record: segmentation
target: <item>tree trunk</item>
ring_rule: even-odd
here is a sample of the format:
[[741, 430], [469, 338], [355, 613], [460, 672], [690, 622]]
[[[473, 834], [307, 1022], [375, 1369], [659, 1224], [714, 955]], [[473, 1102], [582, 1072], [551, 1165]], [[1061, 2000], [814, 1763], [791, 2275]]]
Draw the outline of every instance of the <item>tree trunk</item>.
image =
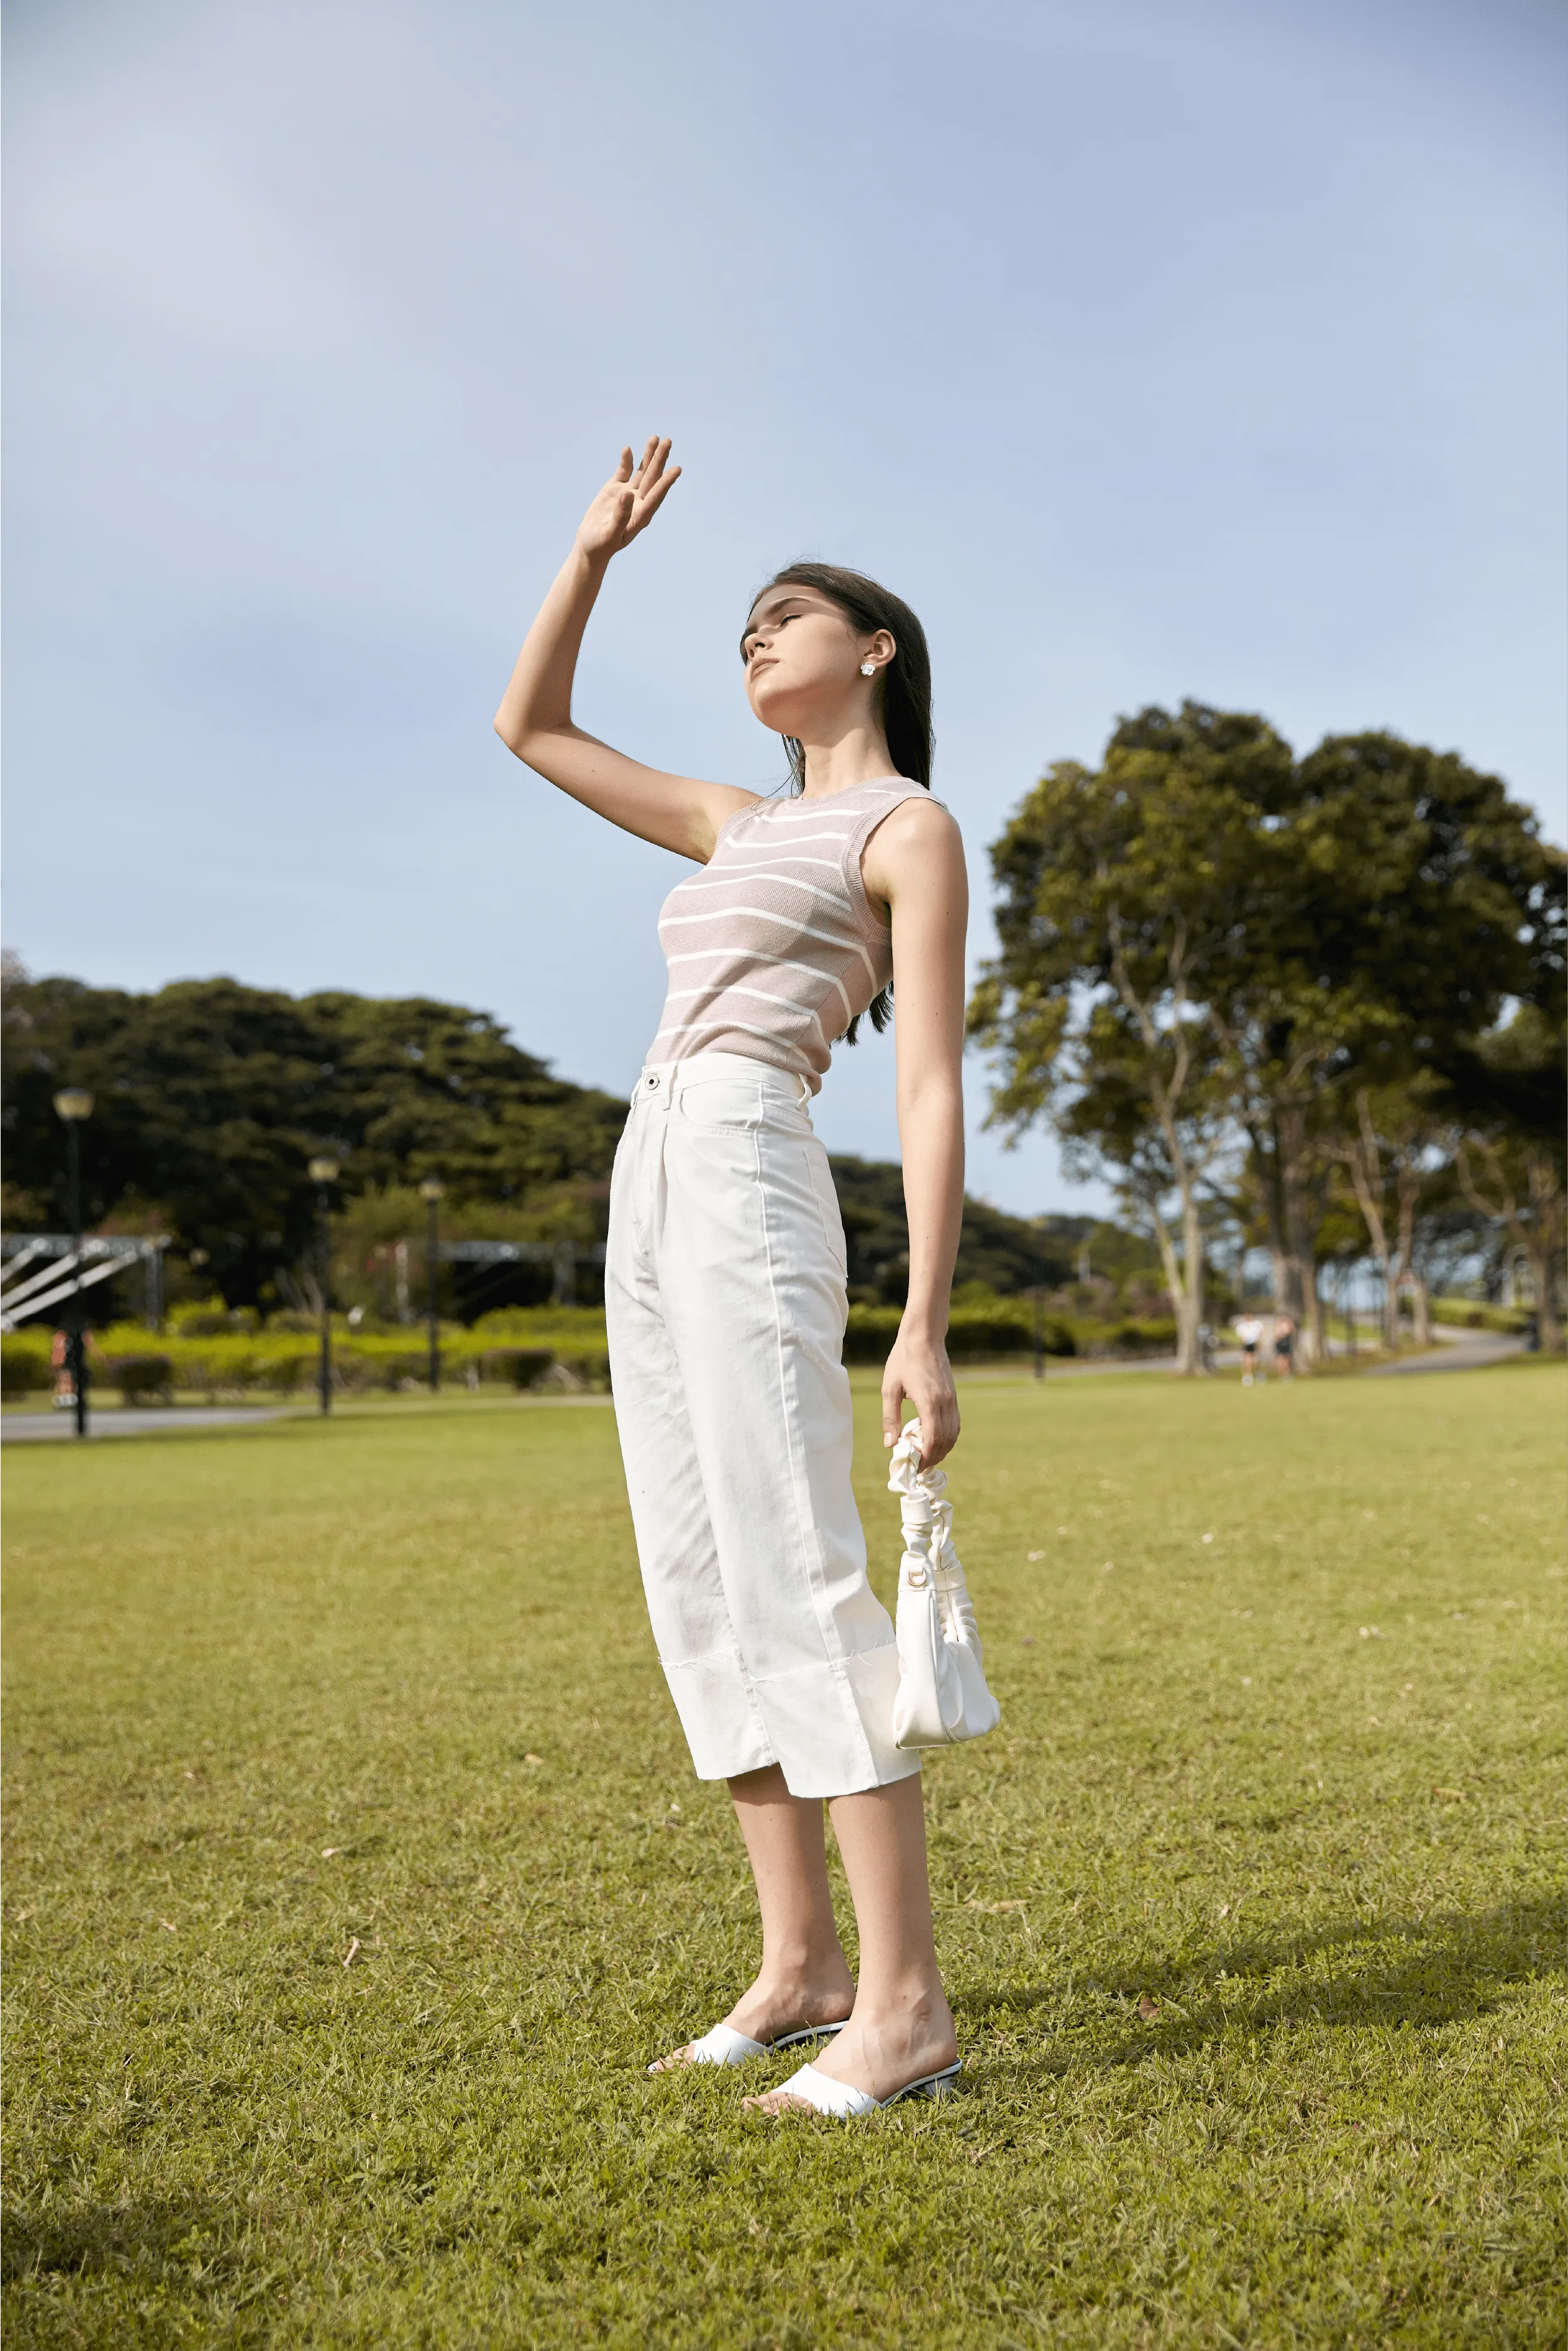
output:
[[1322, 1267], [1314, 1262], [1310, 1294], [1310, 1323], [1308, 1327], [1308, 1341], [1314, 1361], [1321, 1362], [1326, 1360], [1328, 1352], [1324, 1324], [1323, 1304], [1321, 1287]]
[[1312, 1289], [1313, 1254], [1306, 1213], [1304, 1176], [1308, 1143], [1305, 1113], [1292, 1104], [1281, 1114], [1278, 1130], [1284, 1248], [1280, 1259], [1279, 1276], [1283, 1287], [1276, 1301], [1296, 1323], [1299, 1336], [1297, 1365], [1303, 1374], [1309, 1372], [1315, 1358], [1309, 1301]]
[[1398, 1292], [1392, 1269], [1392, 1250], [1385, 1222], [1382, 1158], [1371, 1117], [1368, 1090], [1363, 1087], [1356, 1095], [1358, 1134], [1343, 1146], [1343, 1157], [1348, 1168], [1368, 1237], [1369, 1246], [1383, 1280], [1382, 1319], [1383, 1345], [1387, 1352], [1396, 1352], [1399, 1344]]
[[1205, 1244], [1196, 1192], [1190, 1183], [1183, 1187], [1183, 1250], [1186, 1313], [1186, 1327], [1179, 1325], [1178, 1368], [1190, 1374], [1204, 1371], [1201, 1329], [1205, 1312]]
[[1429, 1292], [1424, 1278], [1412, 1270], [1410, 1278], [1412, 1283], [1413, 1332], [1417, 1344], [1426, 1348], [1432, 1344], [1432, 1328]]
[[1554, 1351], [1563, 1345], [1563, 1319], [1558, 1280], [1563, 1252], [1564, 1200], [1554, 1164], [1540, 1146], [1526, 1146], [1524, 1166], [1530, 1207], [1523, 1209], [1497, 1146], [1486, 1138], [1474, 1138], [1497, 1191], [1497, 1198], [1489, 1201], [1480, 1191], [1471, 1165], [1468, 1139], [1460, 1138], [1456, 1163], [1461, 1187], [1472, 1207], [1503, 1225], [1530, 1264], [1536, 1294], [1535, 1310], [1542, 1347]]
[[1528, 1151], [1528, 1169], [1531, 1207], [1528, 1238], [1536, 1296], [1537, 1326], [1542, 1349], [1554, 1352], [1563, 1345], [1563, 1330], [1559, 1283], [1563, 1255], [1564, 1201], [1556, 1169], [1549, 1155], [1537, 1145]]
[[[1201, 1315], [1201, 1270], [1195, 1290], [1189, 1263], [1185, 1274], [1165, 1219], [1157, 1208], [1151, 1207], [1150, 1217], [1177, 1327], [1176, 1375], [1191, 1376], [1202, 1366], [1198, 1331]], [[1184, 1242], [1186, 1220], [1184, 1212]]]

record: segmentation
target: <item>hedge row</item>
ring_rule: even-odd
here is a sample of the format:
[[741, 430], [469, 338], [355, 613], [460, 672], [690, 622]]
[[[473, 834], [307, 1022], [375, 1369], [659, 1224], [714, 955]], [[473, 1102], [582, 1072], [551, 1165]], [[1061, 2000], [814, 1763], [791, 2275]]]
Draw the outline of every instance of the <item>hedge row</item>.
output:
[[[300, 1330], [178, 1332], [157, 1340], [140, 1325], [120, 1324], [96, 1334], [92, 1377], [120, 1390], [127, 1403], [154, 1400], [180, 1391], [213, 1395], [254, 1391], [286, 1396], [310, 1389], [318, 1376], [319, 1341]], [[523, 1389], [550, 1386], [607, 1390], [611, 1379], [602, 1314], [580, 1311], [488, 1316], [469, 1331], [443, 1330], [441, 1345], [443, 1380], [449, 1384], [497, 1381]], [[332, 1343], [334, 1385], [346, 1393], [423, 1388], [428, 1377], [426, 1344], [409, 1332], [361, 1332], [335, 1323]], [[954, 1360], [1029, 1355], [1034, 1345], [1034, 1323], [1028, 1301], [999, 1301], [995, 1307], [956, 1309], [947, 1343]], [[1055, 1356], [1108, 1353], [1136, 1356], [1174, 1348], [1175, 1325], [1166, 1321], [1132, 1321], [1103, 1327], [1051, 1315], [1043, 1324], [1046, 1350]], [[51, 1387], [50, 1331], [37, 1328], [0, 1338], [0, 1394], [13, 1398]], [[899, 1309], [857, 1305], [849, 1310], [844, 1360], [856, 1364], [883, 1362], [898, 1331]]]
[[1494, 1306], [1468, 1300], [1438, 1298], [1431, 1301], [1431, 1319], [1443, 1325], [1484, 1330], [1512, 1335], [1523, 1333], [1531, 1319], [1529, 1310]]
[[[155, 1338], [141, 1327], [120, 1325], [98, 1334], [89, 1373], [92, 1383], [119, 1390], [127, 1405], [166, 1399], [177, 1390], [208, 1395], [256, 1391], [284, 1396], [310, 1389], [319, 1376], [319, 1344], [299, 1334], [260, 1332]], [[610, 1360], [601, 1338], [598, 1346], [497, 1345], [489, 1336], [442, 1334], [442, 1377], [447, 1384], [498, 1380], [519, 1388], [607, 1389]], [[359, 1334], [334, 1331], [331, 1353], [334, 1388], [344, 1393], [423, 1388], [428, 1381], [428, 1352], [400, 1334]], [[7, 1334], [0, 1340], [0, 1393], [10, 1398], [50, 1389], [54, 1382], [48, 1331]]]
[[[1050, 1314], [1043, 1320], [1042, 1333], [1046, 1353], [1060, 1357], [1106, 1353], [1135, 1356], [1171, 1352], [1177, 1343], [1175, 1321], [1129, 1319], [1109, 1326]], [[948, 1353], [956, 1361], [988, 1356], [1025, 1355], [1033, 1353], [1035, 1326], [1030, 1301], [999, 1300], [995, 1307], [954, 1308], [947, 1335]], [[883, 1362], [896, 1335], [901, 1316], [898, 1308], [855, 1305], [850, 1308], [844, 1352], [847, 1363]]]

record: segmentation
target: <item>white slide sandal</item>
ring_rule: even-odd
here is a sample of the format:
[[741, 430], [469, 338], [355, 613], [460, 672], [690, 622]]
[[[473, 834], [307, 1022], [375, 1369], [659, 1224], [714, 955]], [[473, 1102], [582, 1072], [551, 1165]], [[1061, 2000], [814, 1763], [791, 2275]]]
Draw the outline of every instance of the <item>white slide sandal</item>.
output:
[[781, 2095], [803, 2101], [816, 2112], [841, 2119], [865, 2116], [912, 2096], [943, 2097], [950, 2093], [963, 2066], [960, 2059], [949, 2066], [910, 2082], [881, 2101], [848, 2084], [823, 2075], [809, 2064], [801, 2067], [781, 2088]]
[[768, 2044], [752, 2039], [723, 2022], [689, 2045], [689, 2053], [683, 2059], [656, 2061], [647, 2067], [649, 2074], [677, 2070], [685, 2063], [734, 2067], [776, 2051], [832, 2037], [843, 2029], [842, 2022], [802, 2028], [780, 2035]]

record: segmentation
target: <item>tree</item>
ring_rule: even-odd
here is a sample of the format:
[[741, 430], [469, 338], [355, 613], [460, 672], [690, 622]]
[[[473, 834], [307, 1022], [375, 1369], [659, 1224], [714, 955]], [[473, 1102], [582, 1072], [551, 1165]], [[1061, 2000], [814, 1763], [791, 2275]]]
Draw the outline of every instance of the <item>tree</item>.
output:
[[1174, 1304], [1190, 1330], [1201, 1307], [1201, 1187], [1217, 1134], [1227, 1121], [1246, 1138], [1246, 1170], [1274, 1262], [1276, 1297], [1303, 1328], [1309, 1364], [1317, 1328], [1316, 1244], [1332, 1163], [1362, 1131], [1354, 1098], [1480, 1066], [1471, 1040], [1494, 1026], [1507, 999], [1557, 1001], [1564, 962], [1563, 862], [1497, 778], [1385, 732], [1331, 737], [1300, 762], [1264, 719], [1186, 703], [1176, 715], [1153, 707], [1117, 726], [1098, 771], [1065, 762], [1047, 771], [993, 849], [1001, 948], [971, 1003], [971, 1030], [999, 1055], [993, 1115], [1017, 1129], [1039, 1116], [1094, 1146], [1156, 1217], [1162, 1176], [1179, 1203], [1183, 1255], [1170, 1269]]
[[1429, 1072], [1421, 1071], [1409, 1084], [1376, 1088], [1364, 1084], [1350, 1089], [1349, 1112], [1354, 1122], [1338, 1140], [1336, 1152], [1346, 1170], [1383, 1281], [1383, 1343], [1392, 1351], [1400, 1343], [1399, 1297], [1402, 1284], [1413, 1290], [1415, 1335], [1423, 1343], [1430, 1339], [1430, 1319], [1426, 1287], [1416, 1267], [1417, 1213], [1441, 1157], [1444, 1128], [1441, 1091]]
[[383, 1002], [337, 993], [298, 999], [223, 979], [178, 983], [145, 997], [56, 977], [31, 981], [14, 969], [6, 974], [5, 1107], [8, 1182], [22, 1195], [28, 1217], [58, 1228], [65, 1220], [63, 1155], [51, 1096], [66, 1080], [89, 1087], [97, 1098], [82, 1155], [89, 1222], [154, 1204], [183, 1249], [201, 1248], [229, 1305], [267, 1303], [279, 1269], [295, 1265], [310, 1244], [315, 1209], [306, 1163], [323, 1148], [340, 1159], [346, 1193], [441, 1172], [456, 1205], [484, 1199], [514, 1203], [570, 1178], [598, 1183], [607, 1174], [625, 1113], [619, 1099], [554, 1078], [486, 1014], [423, 998]]
[[1471, 1206], [1507, 1236], [1529, 1263], [1542, 1345], [1554, 1349], [1563, 1344], [1565, 1223], [1564, 1123], [1568, 1115], [1562, 1031], [1539, 1003], [1520, 1007], [1511, 1020], [1483, 1040], [1458, 1085], [1466, 1117], [1456, 1139], [1455, 1156], [1460, 1186]]
[[[1001, 954], [988, 968], [970, 1005], [970, 1031], [997, 1053], [1000, 1071], [992, 1115], [1016, 1134], [1038, 1116], [1118, 1171], [1118, 1186], [1146, 1217], [1161, 1252], [1178, 1325], [1178, 1369], [1197, 1371], [1204, 1299], [1203, 1177], [1223, 1137], [1213, 1092], [1213, 1038], [1207, 1033], [1211, 970], [1244, 913], [1265, 825], [1290, 787], [1291, 752], [1263, 718], [1186, 704], [1176, 717], [1152, 707], [1116, 727], [1098, 771], [1058, 762], [1029, 795], [992, 852]], [[1181, 1237], [1179, 1258], [1163, 1203], [1173, 1193]]]

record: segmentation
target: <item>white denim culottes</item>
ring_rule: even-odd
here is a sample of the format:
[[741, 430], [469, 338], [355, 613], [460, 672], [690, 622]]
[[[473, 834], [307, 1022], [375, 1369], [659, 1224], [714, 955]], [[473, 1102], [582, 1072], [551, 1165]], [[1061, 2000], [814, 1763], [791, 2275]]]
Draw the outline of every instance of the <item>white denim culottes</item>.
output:
[[605, 1286], [614, 1401], [643, 1583], [657, 1649], [700, 1779], [725, 1778], [779, 1763], [791, 1794], [822, 1798], [893, 1782], [918, 1771], [918, 1756], [894, 1749], [891, 1724], [899, 1673], [893, 1623], [867, 1583], [865, 1541], [851, 1489], [852, 1401], [841, 1354], [846, 1317], [844, 1237], [827, 1159], [804, 1105], [804, 1081], [767, 1064], [716, 1052], [643, 1070], [614, 1164]]

